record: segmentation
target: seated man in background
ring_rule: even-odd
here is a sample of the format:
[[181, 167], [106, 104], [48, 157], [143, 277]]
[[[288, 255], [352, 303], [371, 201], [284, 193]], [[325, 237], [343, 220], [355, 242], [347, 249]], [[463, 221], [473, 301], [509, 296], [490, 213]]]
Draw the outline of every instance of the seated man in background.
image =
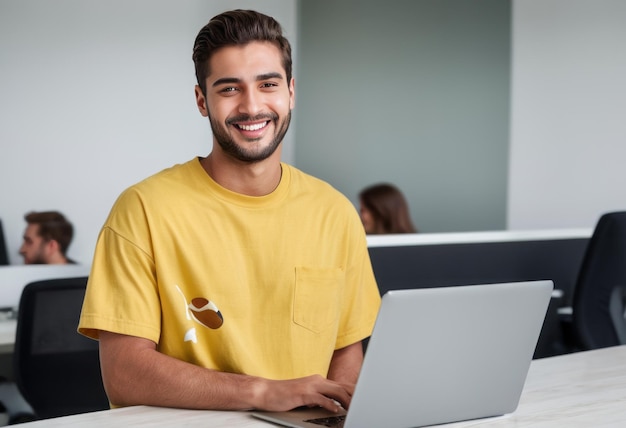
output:
[[31, 212], [25, 215], [27, 226], [23, 236], [23, 243], [19, 251], [24, 260], [24, 264], [74, 264], [75, 262], [67, 257], [66, 253], [73, 237], [73, 226], [61, 213], [54, 211], [48, 211], [46, 212]]

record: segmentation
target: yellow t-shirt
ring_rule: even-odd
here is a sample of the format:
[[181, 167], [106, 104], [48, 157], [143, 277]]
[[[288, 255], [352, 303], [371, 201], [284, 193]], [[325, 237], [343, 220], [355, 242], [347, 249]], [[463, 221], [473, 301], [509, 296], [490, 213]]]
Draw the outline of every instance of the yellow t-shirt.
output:
[[186, 163], [167, 169], [127, 189], [117, 200], [99, 236], [79, 326], [79, 332], [95, 339], [100, 329], [145, 338], [155, 341], [160, 352], [197, 365], [222, 371], [261, 376], [272, 379], [288, 379], [317, 373], [325, 376], [334, 350], [357, 342], [371, 334], [380, 300], [367, 249], [365, 234], [356, 210], [346, 198], [327, 184], [283, 163], [281, 183], [270, 195], [251, 197], [231, 192], [215, 183], [203, 169], [198, 158]]

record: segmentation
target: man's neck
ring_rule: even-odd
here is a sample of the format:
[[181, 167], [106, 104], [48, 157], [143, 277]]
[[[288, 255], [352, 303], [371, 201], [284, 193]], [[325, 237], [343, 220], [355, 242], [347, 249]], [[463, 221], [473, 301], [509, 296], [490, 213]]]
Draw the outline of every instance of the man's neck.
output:
[[248, 196], [264, 196], [274, 191], [280, 182], [282, 171], [280, 163], [280, 151], [276, 152], [269, 158], [259, 162], [251, 163], [242, 162], [226, 156], [218, 151], [214, 151], [205, 158], [201, 159], [201, 164], [207, 173], [212, 179], [223, 187], [231, 191]]
[[46, 264], [68, 264], [69, 262], [67, 258], [61, 254], [54, 254], [47, 260]]

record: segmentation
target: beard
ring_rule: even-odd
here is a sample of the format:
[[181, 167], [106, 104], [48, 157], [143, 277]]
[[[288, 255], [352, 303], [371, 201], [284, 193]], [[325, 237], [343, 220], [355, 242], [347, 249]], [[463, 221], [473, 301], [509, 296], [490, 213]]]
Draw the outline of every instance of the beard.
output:
[[[271, 141], [267, 146], [258, 148], [237, 144], [229, 133], [226, 128], [213, 119], [210, 113], [208, 115], [213, 135], [215, 139], [225, 153], [243, 162], [252, 163], [261, 161], [266, 159], [274, 153], [281, 143], [289, 127], [291, 118], [291, 110], [282, 121], [278, 122], [278, 117], [275, 113], [267, 114], [261, 114], [253, 117], [246, 115], [241, 115], [227, 119], [225, 123], [227, 126], [236, 122], [255, 121], [265, 120], [274, 122], [276, 127], [275, 133]], [[248, 142], [253, 143], [261, 139], [249, 139]]]
[[44, 244], [42, 244], [36, 253], [32, 255], [32, 259], [31, 257], [27, 262], [25, 259], [25, 264], [34, 265], [36, 265], [47, 264], [47, 263], [44, 256], [44, 250], [43, 248]]

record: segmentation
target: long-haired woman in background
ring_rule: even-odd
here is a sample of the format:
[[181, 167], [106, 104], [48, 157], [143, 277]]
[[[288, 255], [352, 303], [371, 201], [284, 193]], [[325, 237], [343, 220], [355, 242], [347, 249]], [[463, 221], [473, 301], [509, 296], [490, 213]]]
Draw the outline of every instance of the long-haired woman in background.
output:
[[410, 217], [408, 204], [402, 192], [395, 186], [387, 183], [382, 183], [367, 187], [359, 193], [360, 211], [360, 215], [367, 234], [417, 233], [417, 230], [413, 224]]

